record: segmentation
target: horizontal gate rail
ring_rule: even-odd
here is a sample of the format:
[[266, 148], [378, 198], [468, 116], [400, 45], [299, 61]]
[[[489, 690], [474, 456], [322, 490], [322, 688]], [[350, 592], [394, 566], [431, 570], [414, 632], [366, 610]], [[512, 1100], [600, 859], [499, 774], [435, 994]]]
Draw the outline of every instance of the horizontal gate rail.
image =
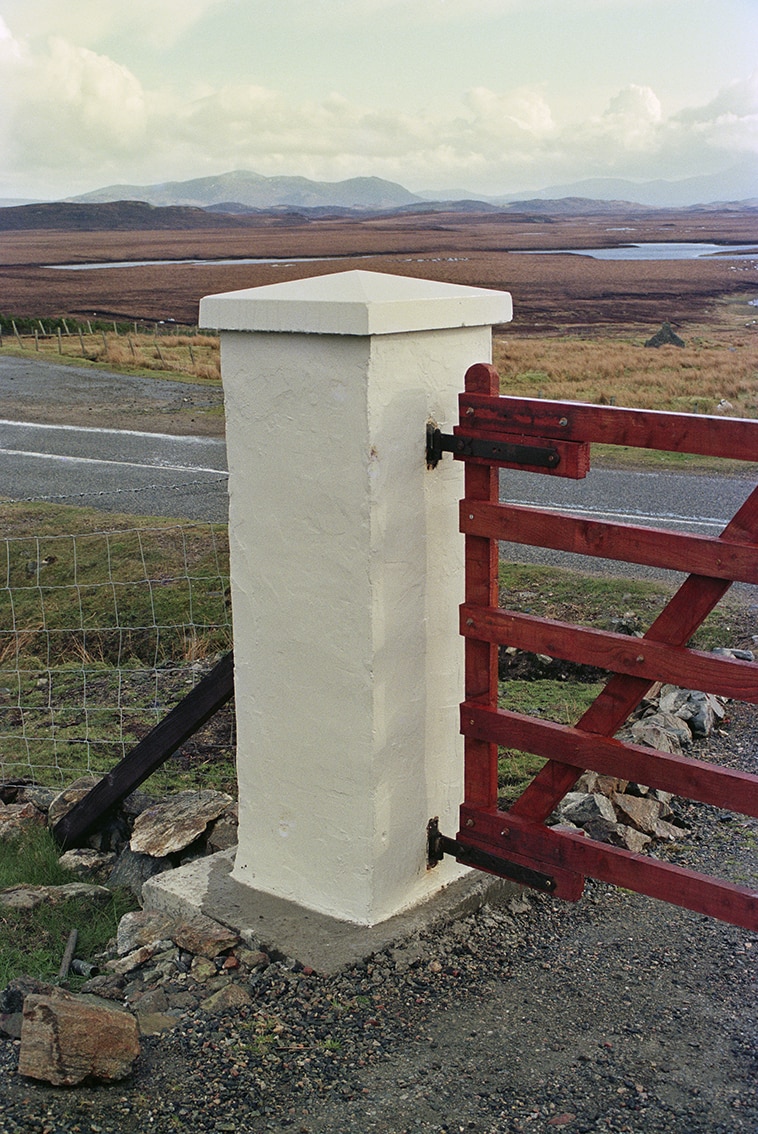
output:
[[[689, 648], [688, 642], [734, 581], [758, 584], [758, 487], [717, 537], [689, 535], [500, 502], [498, 463], [485, 461], [483, 442], [554, 446], [562, 459], [545, 473], [581, 479], [586, 473], [590, 442], [685, 452], [758, 462], [758, 422], [499, 396], [498, 372], [481, 364], [469, 369], [453, 439], [465, 436], [466, 446], [447, 446], [465, 465], [465, 496], [460, 505], [460, 527], [466, 538], [465, 600], [459, 615], [465, 643], [465, 698], [460, 711], [465, 754], [464, 797], [456, 840], [437, 836], [437, 845], [493, 873], [537, 872], [542, 890], [575, 901], [588, 875], [752, 929], [758, 929], [757, 891], [615, 847], [545, 822], [585, 769], [593, 770], [749, 816], [758, 817], [758, 776], [616, 739], [615, 735], [657, 681], [758, 704], [758, 665]], [[687, 577], [641, 639], [498, 608], [498, 544], [514, 542], [679, 571]], [[501, 709], [498, 705], [498, 648], [504, 645], [604, 669], [612, 675], [576, 725], [563, 725]], [[498, 746], [537, 754], [546, 764], [507, 811], [498, 810]], [[578, 447], [565, 462], [559, 440]]]
[[[574, 870], [579, 876], [586, 875], [656, 898], [663, 899], [705, 915], [727, 921], [747, 929], [758, 929], [758, 896], [755, 891], [706, 875], [602, 843], [569, 831], [552, 829], [509, 815], [483, 815], [478, 811], [472, 811], [482, 838], [473, 838], [468, 827], [467, 841], [490, 850], [496, 845], [502, 856], [534, 867], [536, 862], [544, 872], [559, 869], [564, 872]], [[464, 826], [470, 816], [465, 804], [460, 811]], [[557, 886], [556, 896], [563, 896]]]
[[521, 613], [462, 605], [460, 612], [462, 635], [558, 658], [562, 660], [681, 686], [706, 690], [720, 696], [751, 702], [758, 702], [758, 663], [717, 656], [706, 652], [637, 638], [624, 634], [585, 628]]
[[755, 437], [756, 422], [749, 420], [554, 401], [498, 395], [499, 391], [487, 393], [468, 391], [459, 398], [461, 429], [470, 434], [475, 429], [483, 437], [500, 432], [516, 433], [525, 438], [536, 436], [552, 440], [560, 439], [654, 449], [758, 462]]
[[461, 707], [461, 731], [466, 736], [495, 741], [501, 745], [529, 752], [548, 759], [559, 760], [575, 769], [577, 778], [587, 767], [602, 774], [650, 785], [722, 808], [730, 808], [738, 797], [740, 801], [740, 812], [758, 818], [758, 777], [702, 761], [588, 733], [577, 728], [535, 718], [507, 710], [488, 708], [465, 701]]
[[502, 541], [537, 546], [589, 556], [617, 560], [752, 584], [758, 583], [758, 561], [753, 543], [707, 536], [676, 533], [669, 530], [593, 520], [581, 516], [518, 505], [490, 504], [466, 500], [461, 502], [461, 531], [465, 534], [484, 536]]

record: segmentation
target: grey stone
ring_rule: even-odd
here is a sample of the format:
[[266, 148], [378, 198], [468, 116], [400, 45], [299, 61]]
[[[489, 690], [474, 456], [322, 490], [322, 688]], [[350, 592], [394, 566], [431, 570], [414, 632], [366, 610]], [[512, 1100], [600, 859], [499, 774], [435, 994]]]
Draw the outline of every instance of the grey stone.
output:
[[157, 858], [147, 854], [136, 853], [127, 846], [118, 858], [107, 880], [108, 886], [112, 889], [120, 887], [130, 890], [140, 903], [142, 899], [142, 888], [146, 880], [156, 875], [173, 868], [173, 863], [170, 857]]
[[46, 821], [44, 813], [37, 808], [32, 802], [19, 802], [10, 804], [0, 803], [0, 843], [16, 839], [24, 831], [35, 826], [44, 826]]
[[86, 775], [79, 778], [56, 795], [50, 803], [48, 810], [48, 824], [51, 829], [69, 812], [76, 803], [80, 802], [99, 781], [98, 777], [91, 775]]
[[611, 801], [605, 796], [598, 793], [582, 795], [580, 800], [571, 803], [562, 809], [562, 817], [570, 822], [583, 827], [587, 822], [599, 818], [615, 823], [616, 815]]
[[24, 785], [19, 791], [17, 799], [18, 802], [30, 802], [42, 812], [47, 813], [53, 800], [58, 793], [54, 789], [38, 785]]
[[252, 998], [243, 985], [237, 984], [229, 984], [209, 997], [201, 1001], [200, 1007], [210, 1014], [214, 1014], [250, 1006], [252, 1002]]
[[137, 1021], [140, 1035], [146, 1037], [159, 1035], [170, 1030], [178, 1024], [178, 1017], [162, 1012], [156, 1012], [154, 1013], [146, 1013], [137, 1015]]
[[659, 712], [634, 722], [631, 728], [632, 739], [637, 743], [673, 754], [681, 754], [683, 748], [691, 744], [692, 736], [690, 731], [681, 719], [670, 714]]
[[135, 1011], [138, 1016], [147, 1015], [158, 1012], [165, 1012], [168, 1008], [169, 1004], [167, 996], [164, 990], [159, 986], [143, 994], [135, 1004]]
[[32, 910], [45, 903], [55, 905], [73, 898], [85, 898], [104, 905], [111, 899], [111, 892], [104, 886], [75, 882], [57, 886], [28, 886], [21, 884], [9, 888], [0, 892], [0, 905], [10, 908]]
[[229, 849], [237, 845], [238, 839], [238, 805], [235, 803], [228, 808], [214, 821], [209, 825], [207, 833], [207, 846], [210, 853]]
[[123, 991], [125, 983], [125, 977], [115, 974], [100, 974], [90, 979], [81, 987], [80, 992], [92, 994], [104, 999], [121, 1002], [123, 998]]
[[74, 848], [64, 853], [59, 860], [59, 865], [64, 869], [76, 874], [82, 879], [89, 878], [101, 878], [110, 873], [116, 860], [116, 855], [112, 852], [100, 852], [90, 848]]
[[199, 913], [190, 920], [178, 922], [173, 930], [173, 939], [180, 948], [212, 960], [219, 954], [231, 949], [239, 943], [240, 938], [238, 933]]
[[119, 975], [125, 975], [133, 972], [151, 960], [157, 951], [154, 945], [143, 945], [122, 957], [106, 962], [105, 967], [112, 973]]
[[574, 788], [574, 792], [589, 793], [597, 793], [611, 797], [616, 793], [625, 791], [629, 781], [624, 779], [587, 770], [579, 779]]
[[155, 945], [171, 935], [175, 920], [169, 915], [156, 911], [137, 910], [128, 912], [120, 920], [117, 931], [117, 951], [121, 957], [144, 945]]
[[209, 823], [218, 818], [233, 802], [232, 797], [224, 793], [213, 791], [187, 791], [178, 794], [141, 812], [135, 821], [130, 844], [131, 850], [159, 858], [182, 851], [204, 833]]
[[620, 795], [614, 800], [620, 821], [632, 826], [638, 830], [650, 835], [654, 834], [656, 824], [659, 820], [662, 804], [657, 799]]
[[584, 830], [589, 837], [595, 840], [622, 847], [635, 853], [641, 853], [652, 841], [651, 837], [620, 822], [613, 823], [607, 820], [598, 818], [585, 824]]

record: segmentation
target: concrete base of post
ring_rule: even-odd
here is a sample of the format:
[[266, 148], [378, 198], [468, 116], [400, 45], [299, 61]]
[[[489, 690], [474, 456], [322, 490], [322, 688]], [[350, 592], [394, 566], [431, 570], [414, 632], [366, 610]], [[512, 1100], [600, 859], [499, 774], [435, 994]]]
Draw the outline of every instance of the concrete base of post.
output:
[[440, 929], [486, 905], [500, 905], [518, 896], [522, 888], [511, 882], [472, 870], [407, 911], [395, 915], [370, 928], [337, 919], [267, 893], [257, 891], [233, 878], [235, 849], [211, 855], [149, 879], [143, 886], [143, 906], [188, 920], [200, 913], [234, 930], [271, 955], [291, 959], [324, 975], [338, 972], [390, 947], [397, 947], [421, 933]]

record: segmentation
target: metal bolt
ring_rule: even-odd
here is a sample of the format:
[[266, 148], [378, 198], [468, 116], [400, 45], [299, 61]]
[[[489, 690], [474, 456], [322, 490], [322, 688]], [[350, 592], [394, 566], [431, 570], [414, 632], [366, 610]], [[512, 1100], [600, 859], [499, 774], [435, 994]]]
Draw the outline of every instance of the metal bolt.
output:
[[637, 663], [643, 663], [645, 659], [643, 655], [638, 655], [636, 659]]
[[473, 819], [472, 818], [468, 818], [465, 825], [470, 828], [474, 827], [475, 824]]
[[474, 621], [471, 617], [466, 620], [466, 625], [470, 627], [474, 625]]
[[567, 427], [568, 423], [568, 419], [566, 417], [562, 417], [559, 421], [559, 425], [562, 427]]
[[474, 407], [470, 406], [468, 406], [466, 410], [466, 414], [469, 416], [474, 415], [475, 411]]
[[501, 837], [506, 838], [510, 837], [510, 830], [507, 828], [503, 828], [500, 833]]

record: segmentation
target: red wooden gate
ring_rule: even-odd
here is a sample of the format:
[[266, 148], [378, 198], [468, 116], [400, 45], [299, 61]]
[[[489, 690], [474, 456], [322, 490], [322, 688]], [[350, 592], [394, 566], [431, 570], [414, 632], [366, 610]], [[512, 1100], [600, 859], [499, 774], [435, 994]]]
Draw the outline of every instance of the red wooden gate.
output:
[[[465, 699], [461, 707], [461, 730], [465, 738], [465, 790], [456, 840], [443, 837], [430, 823], [430, 861], [452, 852], [459, 860], [575, 901], [582, 893], [585, 875], [604, 880], [753, 930], [758, 929], [758, 892], [590, 839], [581, 833], [547, 827], [544, 822], [585, 769], [623, 778], [746, 815], [758, 816], [758, 776], [620, 741], [613, 736], [657, 680], [754, 703], [758, 701], [758, 663], [723, 658], [686, 648], [691, 636], [734, 581], [758, 583], [758, 486], [717, 538], [600, 521], [499, 502], [499, 467], [512, 467], [575, 478], [587, 475], [591, 441], [757, 461], [758, 422], [499, 396], [499, 379], [495, 368], [483, 364], [469, 368], [460, 402], [460, 422], [450, 439], [433, 436], [432, 464], [444, 447], [466, 462], [460, 529], [465, 533], [466, 580], [460, 627], [465, 639]], [[498, 609], [498, 543], [499, 539], [685, 572], [686, 580], [641, 639]], [[498, 708], [498, 646], [507, 645], [609, 670], [612, 674], [598, 697], [573, 728]], [[498, 744], [547, 758], [546, 764], [507, 812], [498, 810]]]

